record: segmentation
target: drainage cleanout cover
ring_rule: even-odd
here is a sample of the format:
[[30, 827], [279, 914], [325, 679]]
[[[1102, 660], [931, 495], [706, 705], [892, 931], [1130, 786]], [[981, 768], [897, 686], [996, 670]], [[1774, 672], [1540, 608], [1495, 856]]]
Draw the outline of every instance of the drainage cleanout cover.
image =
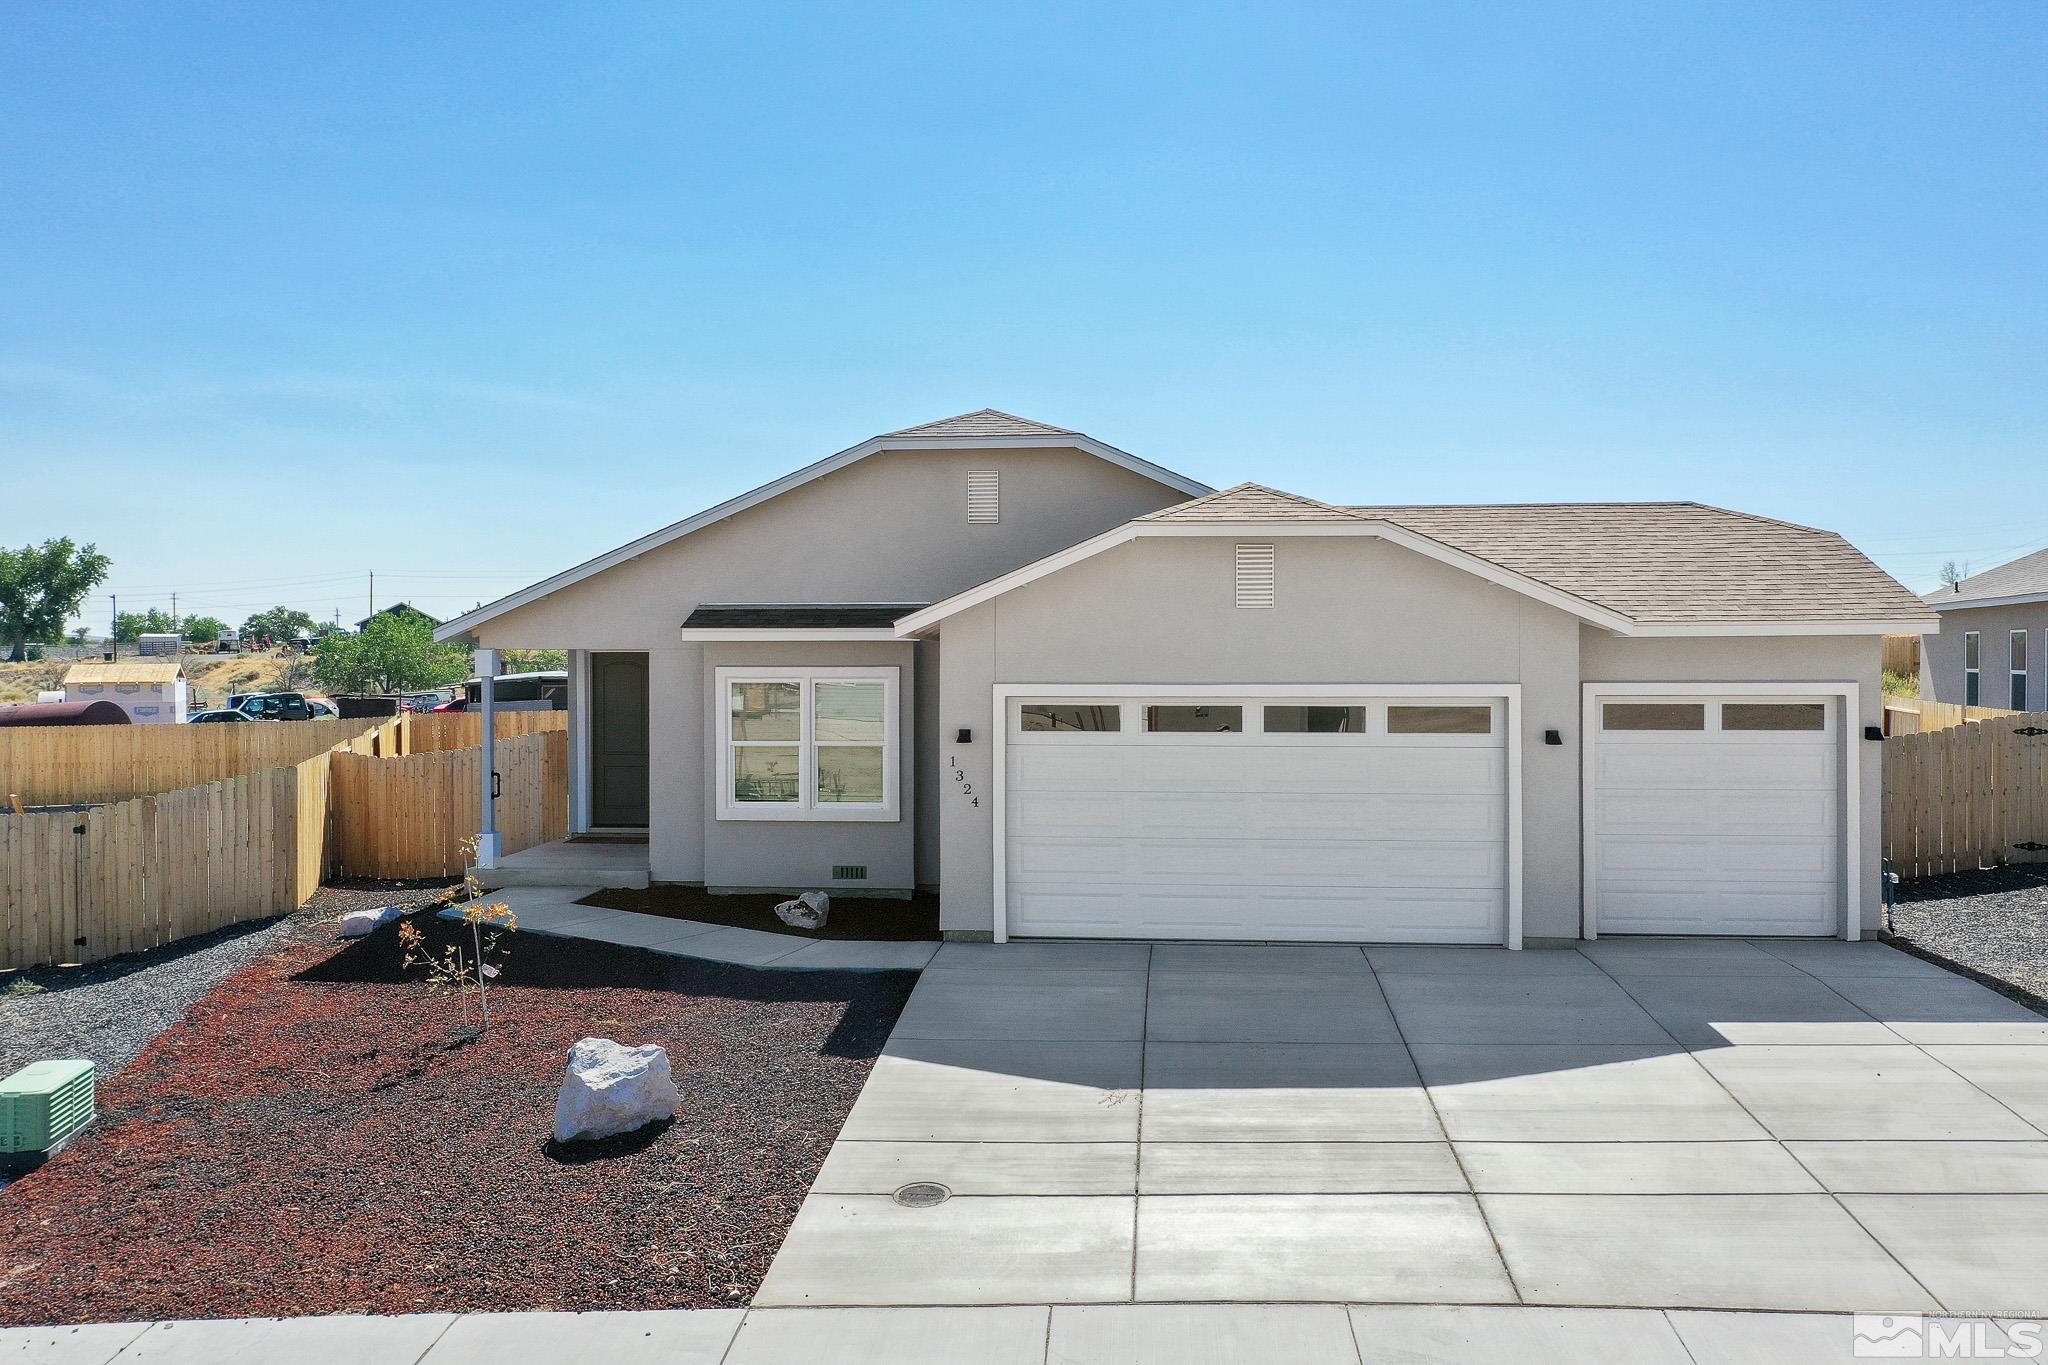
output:
[[951, 1198], [951, 1190], [945, 1185], [935, 1182], [913, 1182], [898, 1188], [891, 1197], [900, 1205], [915, 1208], [933, 1207]]

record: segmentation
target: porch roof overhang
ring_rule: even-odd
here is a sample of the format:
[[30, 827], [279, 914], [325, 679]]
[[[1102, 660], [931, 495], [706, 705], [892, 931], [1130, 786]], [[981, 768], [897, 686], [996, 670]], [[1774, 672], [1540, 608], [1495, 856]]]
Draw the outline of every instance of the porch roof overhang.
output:
[[680, 639], [693, 642], [745, 641], [846, 641], [899, 639], [894, 622], [926, 608], [929, 603], [813, 603], [704, 604], [694, 610], [681, 626]]

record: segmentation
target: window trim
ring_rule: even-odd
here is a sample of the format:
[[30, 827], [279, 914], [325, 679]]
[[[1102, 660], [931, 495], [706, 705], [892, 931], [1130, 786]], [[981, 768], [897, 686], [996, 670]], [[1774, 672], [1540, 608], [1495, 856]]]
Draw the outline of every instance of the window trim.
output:
[[[1967, 706], [1981, 705], [1981, 632], [1970, 631], [1963, 634], [1963, 704]], [[1970, 662], [1974, 644], [1979, 662], [1979, 667], [1972, 667]]]
[[2009, 681], [2008, 700], [2010, 709], [2023, 712], [2027, 710], [2029, 667], [2030, 661], [2029, 654], [2028, 631], [2022, 627], [2008, 631], [2008, 677]]
[[[815, 821], [842, 823], [900, 822], [904, 738], [900, 717], [900, 666], [778, 666], [720, 666], [715, 668], [712, 701], [715, 716], [717, 801], [716, 818], [722, 821]], [[875, 748], [871, 741], [819, 741], [814, 734], [816, 685], [820, 682], [880, 682], [884, 687], [883, 800], [880, 804], [822, 803], [816, 798], [818, 748]], [[761, 741], [770, 747], [797, 747], [799, 758], [799, 800], [791, 803], [737, 802], [733, 796], [735, 742], [731, 733], [730, 691], [734, 683], [793, 683], [800, 686], [800, 735], [793, 741]]]

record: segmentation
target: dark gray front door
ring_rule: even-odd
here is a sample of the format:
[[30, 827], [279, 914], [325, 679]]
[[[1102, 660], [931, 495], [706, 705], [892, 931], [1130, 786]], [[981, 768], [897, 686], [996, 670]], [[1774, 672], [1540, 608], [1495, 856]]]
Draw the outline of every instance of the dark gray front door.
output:
[[644, 653], [592, 653], [590, 660], [591, 698], [590, 742], [591, 754], [591, 821], [598, 827], [644, 827], [649, 823], [648, 658]]

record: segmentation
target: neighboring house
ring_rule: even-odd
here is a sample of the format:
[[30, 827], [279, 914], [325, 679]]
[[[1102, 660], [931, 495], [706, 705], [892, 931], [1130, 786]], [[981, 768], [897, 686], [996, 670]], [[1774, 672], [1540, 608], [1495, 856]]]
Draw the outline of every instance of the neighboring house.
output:
[[1695, 504], [1339, 507], [1249, 484], [1222, 493], [1081, 434], [987, 410], [875, 438], [447, 623], [437, 634], [494, 649], [570, 650], [573, 830], [646, 831], [653, 878], [726, 890], [941, 891], [943, 929], [954, 936], [1508, 943], [1614, 933], [1853, 935], [1879, 922], [1880, 664], [1881, 635], [1928, 630], [1933, 613], [1836, 534]]
[[392, 615], [408, 615], [422, 619], [430, 626], [440, 626], [440, 620], [420, 610], [406, 602], [401, 601], [379, 610], [371, 616], [358, 621], [355, 625], [356, 632], [362, 631], [376, 616]]
[[120, 707], [134, 724], [181, 723], [187, 718], [188, 688], [180, 659], [174, 656], [78, 662], [63, 677], [64, 702], [108, 701]]
[[1922, 638], [1921, 697], [1943, 702], [2015, 710], [2048, 710], [2048, 554], [2046, 548], [1926, 595], [1923, 600], [1939, 614], [1939, 626]]

